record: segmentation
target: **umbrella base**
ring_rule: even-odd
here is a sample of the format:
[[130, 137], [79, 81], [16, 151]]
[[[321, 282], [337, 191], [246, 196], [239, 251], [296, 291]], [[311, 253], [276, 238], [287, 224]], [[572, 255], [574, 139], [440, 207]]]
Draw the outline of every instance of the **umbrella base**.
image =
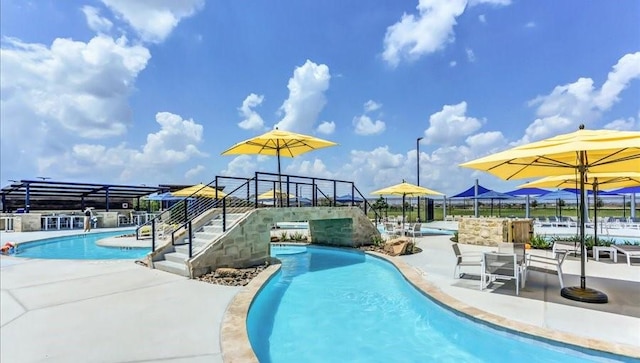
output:
[[561, 296], [568, 299], [588, 303], [594, 303], [603, 304], [608, 302], [608, 298], [606, 294], [597, 290], [589, 288], [583, 288], [576, 286], [572, 287], [566, 287], [561, 289]]

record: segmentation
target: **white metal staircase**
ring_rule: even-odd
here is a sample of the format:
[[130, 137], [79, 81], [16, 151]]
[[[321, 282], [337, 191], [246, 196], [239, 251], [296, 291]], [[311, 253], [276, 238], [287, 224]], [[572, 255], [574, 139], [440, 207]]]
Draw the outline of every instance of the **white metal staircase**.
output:
[[[189, 258], [189, 248], [187, 236], [180, 241], [176, 241], [176, 245], [173, 252], [166, 253], [163, 260], [153, 261], [153, 267], [160, 270], [188, 277], [190, 276], [186, 262]], [[195, 230], [192, 242], [192, 256], [196, 255], [207, 246], [217, 240], [223, 234], [222, 219], [220, 215], [218, 215], [196, 231]], [[245, 215], [243, 213], [228, 213], [226, 216], [227, 230], [233, 227], [238, 220]]]

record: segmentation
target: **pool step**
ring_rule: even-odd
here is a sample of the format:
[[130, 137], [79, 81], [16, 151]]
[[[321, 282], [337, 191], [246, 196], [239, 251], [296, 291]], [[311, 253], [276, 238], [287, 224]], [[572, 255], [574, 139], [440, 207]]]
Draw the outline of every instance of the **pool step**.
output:
[[157, 261], [153, 263], [155, 269], [156, 269], [171, 273], [187, 277], [190, 277], [189, 270], [188, 272], [187, 266], [184, 262], [180, 263], [168, 260], [160, 260], [162, 261]]
[[[174, 252], [164, 254], [164, 260], [154, 261], [154, 267], [163, 271], [172, 273], [188, 277], [190, 276], [186, 262], [189, 258], [189, 244], [181, 244], [174, 247]], [[207, 246], [219, 238], [223, 234], [222, 229], [222, 218], [217, 218], [212, 220], [207, 224], [193, 234], [192, 245], [192, 256], [194, 256]], [[227, 223], [227, 229], [231, 228], [245, 214], [228, 214], [226, 219]], [[189, 242], [186, 237], [183, 241], [175, 241], [179, 243]]]

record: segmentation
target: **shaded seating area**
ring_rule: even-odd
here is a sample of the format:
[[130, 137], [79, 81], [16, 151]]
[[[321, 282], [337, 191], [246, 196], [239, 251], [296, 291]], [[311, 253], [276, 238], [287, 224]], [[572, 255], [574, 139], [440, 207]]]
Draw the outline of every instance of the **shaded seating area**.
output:
[[549, 257], [530, 254], [527, 254], [526, 259], [527, 268], [525, 274], [525, 280], [527, 275], [532, 268], [533, 267], [542, 269], [541, 273], [550, 271], [556, 273], [558, 277], [560, 285], [560, 288], [564, 288], [562, 265], [568, 252], [559, 250], [553, 255], [556, 257]]

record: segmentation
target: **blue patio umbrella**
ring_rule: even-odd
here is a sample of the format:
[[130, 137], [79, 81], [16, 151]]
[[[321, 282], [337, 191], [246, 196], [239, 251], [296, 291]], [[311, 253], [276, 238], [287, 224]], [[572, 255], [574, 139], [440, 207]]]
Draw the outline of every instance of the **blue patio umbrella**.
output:
[[335, 198], [336, 202], [341, 203], [349, 203], [353, 202], [354, 203], [361, 203], [364, 201], [363, 198], [349, 194], [339, 196]]

